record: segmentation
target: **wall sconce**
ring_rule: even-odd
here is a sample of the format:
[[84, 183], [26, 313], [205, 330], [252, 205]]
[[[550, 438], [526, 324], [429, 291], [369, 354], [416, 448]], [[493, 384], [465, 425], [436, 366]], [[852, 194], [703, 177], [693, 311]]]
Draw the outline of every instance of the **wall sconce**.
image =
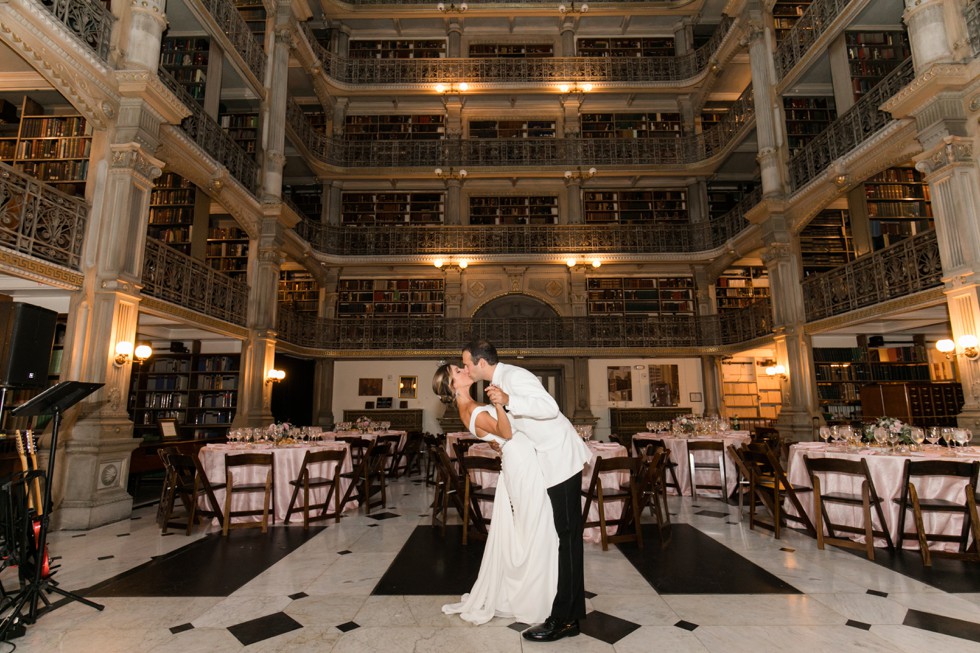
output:
[[597, 172], [596, 168], [592, 167], [585, 171], [584, 172], [580, 166], [576, 171], [566, 170], [563, 177], [566, 186], [576, 182], [580, 183], [596, 176]]
[[120, 367], [134, 359], [137, 364], [142, 363], [152, 355], [152, 349], [149, 345], [141, 344], [134, 348], [134, 343], [127, 341], [120, 341], [116, 343], [114, 365]]
[[466, 92], [468, 89], [468, 84], [464, 82], [454, 83], [440, 83], [435, 85], [434, 89], [437, 93], [445, 95], [446, 94], [450, 94]]
[[937, 350], [944, 354], [947, 359], [951, 359], [951, 354], [959, 348], [959, 354], [970, 360], [976, 360], [980, 355], [980, 350], [977, 337], [971, 334], [964, 334], [958, 338], [956, 342], [950, 339], [945, 339], [939, 340], [936, 344]]
[[786, 379], [786, 368], [781, 364], [774, 364], [766, 367], [765, 371], [767, 375], [771, 377], [776, 376], [780, 377], [782, 379]]
[[566, 5], [565, 3], [559, 4], [558, 11], [563, 15], [571, 13], [572, 14], [583, 14], [589, 12], [589, 4], [582, 2], [577, 9], [573, 0], [573, 1]]
[[592, 83], [584, 83], [580, 84], [577, 82], [573, 84], [565, 83], [559, 85], [558, 89], [561, 96], [560, 101], [562, 106], [570, 97], [580, 103], [584, 100], [584, 95], [592, 91], [593, 87]]
[[276, 369], [271, 369], [267, 372], [266, 381], [267, 384], [272, 383], [277, 383], [281, 381], [285, 378], [285, 371]]
[[433, 173], [438, 177], [444, 180], [457, 180], [461, 182], [465, 180], [468, 174], [465, 169], [455, 169], [451, 167], [447, 171], [441, 168], [436, 168]]
[[467, 3], [463, 2], [457, 5], [451, 1], [448, 6], [444, 2], [440, 2], [436, 5], [438, 10], [443, 13], [463, 13], [467, 11], [468, 7]]
[[[577, 260], [577, 259], [573, 257], [569, 257], [565, 262], [569, 269], [584, 268], [587, 264], [584, 263], [580, 265]], [[592, 260], [591, 261], [591, 267], [595, 268], [599, 268], [602, 264], [601, 260], [597, 258]]]
[[433, 265], [437, 268], [445, 270], [453, 270], [455, 269], [464, 270], [468, 267], [469, 263], [468, 259], [464, 258], [459, 259], [455, 264], [451, 262], [451, 259], [446, 260], [439, 258], [433, 259]]

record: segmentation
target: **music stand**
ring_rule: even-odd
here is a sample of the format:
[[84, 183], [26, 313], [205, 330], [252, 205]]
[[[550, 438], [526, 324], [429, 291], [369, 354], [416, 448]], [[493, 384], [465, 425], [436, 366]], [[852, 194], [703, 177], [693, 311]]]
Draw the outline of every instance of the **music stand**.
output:
[[0, 622], [0, 640], [5, 641], [7, 632], [17, 621], [19, 614], [27, 603], [30, 607], [28, 614], [23, 616], [24, 623], [35, 623], [37, 616], [39, 598], [50, 608], [50, 602], [40, 592], [56, 593], [68, 599], [77, 601], [101, 611], [105, 607], [61, 588], [50, 576], [42, 579], [42, 565], [40, 559], [45, 553], [52, 504], [51, 487], [54, 473], [60, 423], [63, 411], [74, 405], [104, 385], [100, 383], [90, 383], [74, 381], [65, 381], [52, 386], [21, 405], [11, 410], [11, 414], [19, 416], [35, 416], [45, 413], [53, 414], [51, 443], [42, 503], [43, 508], [38, 536], [33, 576], [14, 599], [12, 611]]

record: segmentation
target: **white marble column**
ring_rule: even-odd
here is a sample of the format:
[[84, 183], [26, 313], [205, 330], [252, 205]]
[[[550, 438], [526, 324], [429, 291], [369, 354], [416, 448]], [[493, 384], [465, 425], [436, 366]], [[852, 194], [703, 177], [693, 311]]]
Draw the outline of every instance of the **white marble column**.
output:
[[279, 202], [282, 196], [283, 172], [285, 161], [285, 150], [287, 99], [287, 86], [290, 48], [294, 46], [294, 36], [289, 24], [291, 13], [290, 5], [283, 1], [277, 7], [275, 28], [272, 51], [268, 53], [268, 62], [266, 74], [266, 86], [268, 90], [262, 109], [264, 116], [265, 145], [263, 149], [261, 190], [263, 202]]

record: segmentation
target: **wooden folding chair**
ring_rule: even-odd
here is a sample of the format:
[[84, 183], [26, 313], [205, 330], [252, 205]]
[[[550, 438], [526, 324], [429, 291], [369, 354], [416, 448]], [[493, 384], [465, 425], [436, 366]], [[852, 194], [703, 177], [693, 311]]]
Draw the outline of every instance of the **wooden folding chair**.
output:
[[[435, 461], [435, 493], [432, 506], [432, 526], [440, 524], [442, 535], [445, 536], [449, 506], [452, 505], [458, 513], [461, 520], [464, 519], [464, 511], [463, 497], [465, 492], [454, 462], [450, 458], [444, 447], [440, 444], [429, 450]], [[482, 514], [478, 517], [482, 520]]]
[[[166, 471], [170, 478], [168, 483], [170, 492], [168, 496], [162, 523], [162, 534], [166, 534], [169, 527], [175, 526], [185, 527], [185, 535], [190, 535], [193, 525], [199, 522], [199, 516], [197, 512], [196, 470], [192, 456], [175, 451], [166, 454]], [[181, 524], [172, 522], [178, 499], [183, 507], [186, 524]]]
[[[901, 549], [905, 537], [917, 538], [924, 566], [931, 566], [933, 555], [974, 560], [980, 560], [978, 552], [969, 550], [971, 533], [975, 544], [980, 538], [980, 527], [975, 498], [980, 467], [980, 461], [928, 460], [914, 461], [906, 458], [900, 498], [894, 500], [900, 508], [896, 546]], [[964, 521], [960, 534], [926, 531], [923, 513], [941, 513], [962, 514]], [[928, 493], [928, 488], [938, 488], [943, 480], [961, 481], [963, 490], [964, 501], [954, 501]], [[929, 549], [929, 542], [952, 542], [959, 544], [957, 552], [933, 551]], [[906, 516], [911, 511], [916, 531], [906, 532]]]
[[[639, 547], [643, 548], [642, 531], [640, 527], [639, 470], [639, 460], [632, 456], [607, 458], [597, 457], [593, 466], [593, 472], [588, 489], [581, 492], [586, 499], [583, 511], [583, 529], [599, 526], [602, 548], [606, 552], [609, 543], [635, 541]], [[613, 485], [603, 481], [602, 474], [624, 472], [630, 474], [627, 484], [617, 483]], [[616, 520], [607, 519], [605, 511], [606, 503], [619, 502], [623, 504], [620, 518]], [[598, 512], [598, 520], [589, 520], [588, 516], [593, 502], [597, 504]], [[610, 535], [607, 530], [609, 525], [617, 525], [616, 535]], [[621, 532], [632, 522], [634, 533]]]
[[462, 544], [467, 545], [469, 540], [472, 521], [473, 535], [485, 538], [490, 520], [482, 511], [480, 501], [493, 503], [496, 490], [495, 486], [485, 486], [474, 480], [474, 474], [492, 474], [499, 477], [501, 469], [501, 458], [470, 455], [464, 455], [459, 461], [464, 486], [463, 509], [463, 525]]
[[[222, 531], [224, 536], [228, 535], [230, 529], [237, 528], [260, 527], [263, 533], [267, 533], [270, 520], [270, 513], [274, 514], [272, 507], [272, 488], [274, 484], [274, 457], [272, 453], [255, 453], [225, 454], [226, 483], [223, 527]], [[263, 493], [261, 509], [246, 508], [239, 510], [231, 510], [234, 494], [256, 494]], [[244, 475], [248, 469], [266, 472], [263, 480], [252, 482], [234, 478], [236, 474]], [[259, 522], [247, 521], [232, 523], [232, 519], [239, 517], [262, 516]]]
[[661, 540], [661, 547], [668, 546], [671, 536], [671, 525], [667, 499], [667, 489], [666, 476], [670, 453], [667, 449], [648, 446], [640, 461], [639, 515], [641, 515], [644, 508], [649, 507], [651, 514], [656, 520]]
[[160, 500], [157, 511], [156, 520], [164, 528], [165, 522], [164, 516], [172, 507], [172, 502], [176, 499], [176, 494], [174, 488], [174, 471], [168, 460], [168, 455], [179, 453], [178, 447], [162, 447], [157, 450], [157, 454], [163, 467], [164, 474], [162, 483]]
[[[689, 473], [691, 485], [691, 495], [694, 499], [698, 499], [698, 490], [697, 473], [704, 470], [717, 471], [720, 475], [720, 484], [700, 484], [701, 489], [715, 489], [719, 491], [721, 500], [727, 502], [728, 495], [727, 484], [727, 468], [724, 441], [707, 441], [689, 440], [687, 444], [688, 448], [688, 455]], [[697, 461], [695, 453], [700, 451], [714, 452], [717, 456], [717, 462]]]
[[[813, 458], [803, 456], [814, 491], [814, 515], [822, 518], [827, 531], [825, 536], [823, 527], [817, 529], [818, 548], [822, 550], [826, 543], [849, 548], [863, 549], [869, 560], [874, 560], [874, 537], [884, 538], [889, 551], [894, 548], [881, 505], [865, 459], [855, 460], [835, 458]], [[832, 517], [827, 504], [861, 508], [862, 527], [852, 526]], [[861, 483], [861, 494], [844, 491], [829, 491], [830, 475], [840, 475]], [[865, 542], [861, 543], [848, 538], [837, 536], [837, 532], [864, 535]], [[880, 528], [874, 529], [872, 517], [872, 507]]]
[[670, 477], [670, 481], [668, 483], [665, 478], [665, 487], [669, 488], [673, 488], [678, 495], [682, 494], [676, 474], [676, 470], [678, 463], [674, 461], [672, 456], [663, 439], [654, 439], [642, 438], [643, 446], [648, 448], [651, 446], [657, 449], [662, 449], [666, 451], [666, 458], [664, 463], [666, 470]]
[[[340, 502], [341, 498], [339, 487], [341, 467], [348, 454], [346, 450], [307, 450], [297, 477], [288, 483], [294, 488], [283, 522], [288, 525], [292, 513], [302, 511], [304, 528], [308, 530], [310, 522], [333, 518], [338, 524], [342, 514]], [[310, 512], [311, 507], [310, 498], [311, 490], [325, 488], [325, 498], [313, 507], [319, 510], [319, 514], [311, 517]], [[295, 505], [302, 489], [303, 503], [299, 506]], [[331, 498], [334, 503], [333, 510], [330, 509]], [[321, 474], [313, 477], [313, 473]]]
[[422, 465], [422, 455], [424, 443], [422, 433], [417, 431], [409, 431], [406, 437], [405, 444], [397, 454], [396, 461], [393, 465], [390, 473], [394, 477], [401, 475], [410, 476], [415, 472], [419, 474], [423, 474]]
[[[810, 487], [791, 484], [776, 454], [766, 443], [751, 443], [740, 450], [742, 462], [749, 476], [750, 529], [760, 526], [772, 531], [776, 539], [780, 539], [782, 526], [788, 522], [793, 522], [804, 527], [811, 536], [816, 537], [817, 531], [799, 499], [798, 493], [813, 491]], [[767, 521], [762, 518], [757, 509], [759, 503], [766, 507], [771, 517], [771, 521]], [[792, 515], [783, 510], [784, 500], [789, 500], [797, 515]]]
[[197, 511], [199, 515], [204, 516], [217, 520], [219, 524], [224, 524], [223, 511], [220, 503], [215, 495], [215, 491], [225, 489], [226, 485], [224, 482], [214, 483], [210, 481], [199, 455], [192, 456], [197, 473], [195, 479], [195, 495], [204, 499], [207, 507], [201, 507], [199, 498]]

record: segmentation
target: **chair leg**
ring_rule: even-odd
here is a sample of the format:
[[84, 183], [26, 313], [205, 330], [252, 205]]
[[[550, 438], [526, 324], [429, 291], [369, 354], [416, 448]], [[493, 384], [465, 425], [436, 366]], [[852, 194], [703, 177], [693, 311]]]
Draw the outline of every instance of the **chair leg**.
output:
[[868, 559], [874, 561], [874, 542], [873, 525], [871, 517], [871, 505], [870, 488], [866, 480], [862, 485], [862, 507], [865, 523], [865, 534], [866, 540], [865, 549]]
[[608, 536], [606, 530], [606, 524], [604, 504], [601, 486], [600, 484], [597, 488], [597, 505], [599, 516], [600, 537], [603, 551], [608, 551]]
[[223, 515], [222, 530], [222, 534], [225, 538], [228, 536], [230, 527], [230, 518], [233, 488], [232, 478], [229, 473], [226, 479], [226, 483], [225, 506]]
[[813, 481], [814, 503], [814, 515], [816, 531], [817, 545], [819, 550], [824, 550], [825, 546], [824, 537], [823, 508], [821, 496], [819, 478], [814, 476]]
[[923, 565], [927, 567], [931, 567], [931, 553], [929, 548], [923, 519], [915, 485], [909, 482], [908, 491], [909, 500], [913, 511], [913, 518], [917, 532], [919, 543], [920, 553], [923, 561]]

